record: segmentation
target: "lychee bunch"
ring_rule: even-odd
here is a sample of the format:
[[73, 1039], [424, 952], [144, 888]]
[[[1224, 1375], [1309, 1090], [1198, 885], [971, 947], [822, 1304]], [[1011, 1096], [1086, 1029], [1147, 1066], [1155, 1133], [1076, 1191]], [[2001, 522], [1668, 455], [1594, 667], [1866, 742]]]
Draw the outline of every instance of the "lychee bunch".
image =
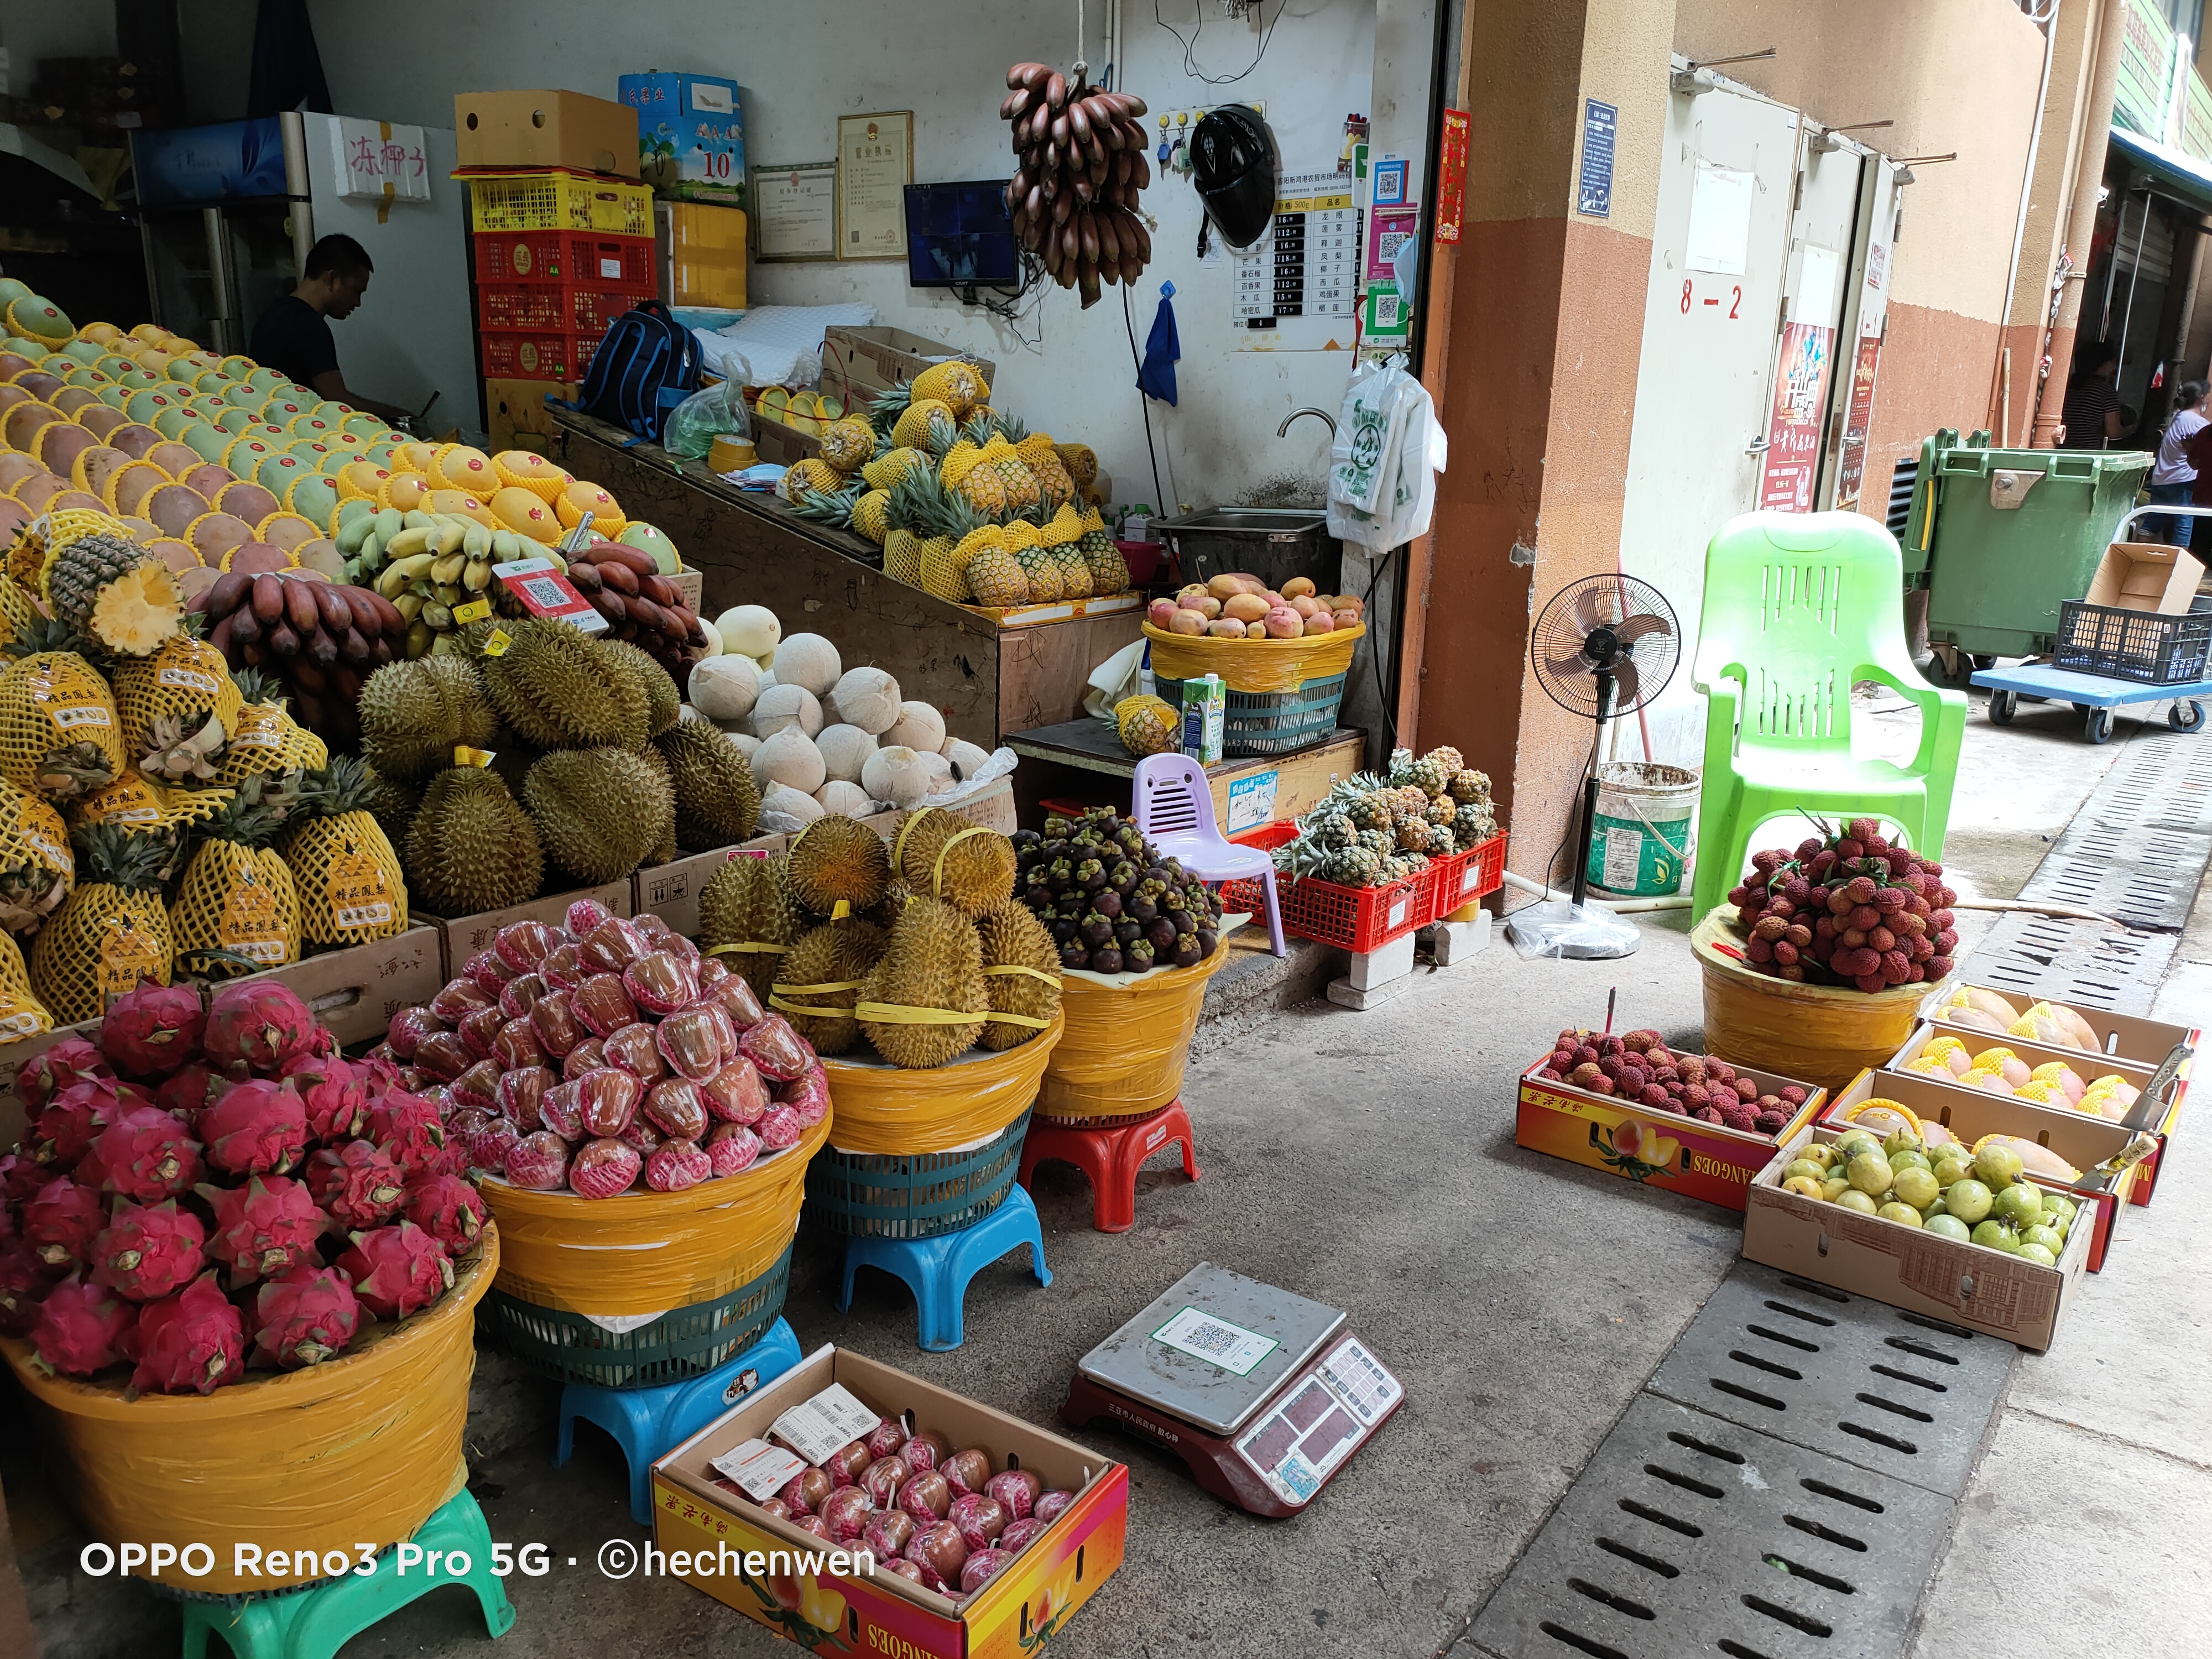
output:
[[1728, 896], [1749, 937], [1744, 953], [1753, 969], [1794, 981], [1851, 986], [1869, 994], [1904, 985], [1939, 981], [1952, 970], [1956, 942], [1954, 890], [1942, 881], [1942, 866], [1882, 837], [1877, 820], [1860, 817], [1845, 824], [1842, 834], [1808, 837], [1794, 849], [1766, 848], [1752, 855], [1750, 873]]
[[1691, 1117], [1744, 1133], [1773, 1135], [1782, 1130], [1808, 1097], [1806, 1088], [1789, 1084], [1771, 1093], [1762, 1093], [1759, 1084], [1723, 1060], [1670, 1049], [1660, 1032], [1647, 1028], [1610, 1036], [1570, 1029], [1560, 1031], [1555, 1048], [1534, 1075], [1540, 1079], [1561, 1082], [1644, 1108]]

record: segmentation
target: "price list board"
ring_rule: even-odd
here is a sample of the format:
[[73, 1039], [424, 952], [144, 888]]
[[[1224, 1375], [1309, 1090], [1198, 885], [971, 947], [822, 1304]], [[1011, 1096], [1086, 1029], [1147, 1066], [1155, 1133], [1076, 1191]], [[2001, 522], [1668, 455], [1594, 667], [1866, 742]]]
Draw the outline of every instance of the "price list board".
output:
[[1284, 177], [1270, 228], [1251, 246], [1237, 252], [1232, 317], [1248, 329], [1271, 329], [1286, 317], [1350, 318], [1356, 311], [1363, 237], [1362, 212], [1355, 204], [1348, 176], [1330, 173]]

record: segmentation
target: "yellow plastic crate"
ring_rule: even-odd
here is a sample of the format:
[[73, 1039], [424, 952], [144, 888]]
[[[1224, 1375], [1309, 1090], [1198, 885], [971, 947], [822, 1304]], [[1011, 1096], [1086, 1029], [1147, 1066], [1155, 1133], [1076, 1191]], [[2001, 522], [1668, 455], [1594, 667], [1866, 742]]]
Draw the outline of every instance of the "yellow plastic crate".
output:
[[646, 237], [653, 234], [652, 194], [649, 186], [553, 168], [500, 174], [471, 173], [465, 178], [471, 195], [471, 229], [480, 232], [583, 230]]

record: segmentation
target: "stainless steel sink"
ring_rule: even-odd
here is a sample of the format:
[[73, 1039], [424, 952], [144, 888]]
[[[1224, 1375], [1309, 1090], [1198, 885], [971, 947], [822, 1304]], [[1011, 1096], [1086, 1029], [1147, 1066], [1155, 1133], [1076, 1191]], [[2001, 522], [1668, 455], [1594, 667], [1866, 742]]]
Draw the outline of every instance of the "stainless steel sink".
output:
[[1204, 580], [1221, 573], [1241, 571], [1257, 574], [1275, 588], [1296, 576], [1305, 576], [1324, 592], [1336, 592], [1341, 569], [1341, 543], [1328, 533], [1326, 514], [1322, 508], [1272, 508], [1224, 507], [1153, 521], [1152, 531], [1176, 555], [1186, 580]]
[[1200, 532], [1261, 532], [1271, 536], [1300, 534], [1325, 527], [1326, 515], [1322, 508], [1274, 508], [1218, 507], [1158, 522], [1160, 531], [1179, 530]]

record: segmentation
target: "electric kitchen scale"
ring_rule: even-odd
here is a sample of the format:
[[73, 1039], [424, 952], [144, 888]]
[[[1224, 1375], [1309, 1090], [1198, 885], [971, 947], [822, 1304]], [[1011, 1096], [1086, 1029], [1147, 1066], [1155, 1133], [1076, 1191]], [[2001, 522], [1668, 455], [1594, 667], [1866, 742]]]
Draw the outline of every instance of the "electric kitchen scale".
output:
[[1346, 1313], [1203, 1261], [1079, 1362], [1060, 1415], [1076, 1428], [1104, 1415], [1181, 1454], [1202, 1487], [1244, 1510], [1273, 1518], [1298, 1514], [1404, 1401], [1403, 1386], [1346, 1328]]

